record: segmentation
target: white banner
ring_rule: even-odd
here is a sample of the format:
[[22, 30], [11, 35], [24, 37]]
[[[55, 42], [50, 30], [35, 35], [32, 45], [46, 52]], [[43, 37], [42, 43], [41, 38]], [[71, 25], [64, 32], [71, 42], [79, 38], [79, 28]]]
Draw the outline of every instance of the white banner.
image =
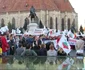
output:
[[28, 31], [28, 34], [33, 35], [38, 35], [45, 34], [45, 30], [43, 29], [36, 29], [33, 31]]
[[76, 39], [74, 39], [70, 38], [68, 41], [70, 45], [76, 45]]
[[39, 35], [43, 34], [43, 31], [45, 30], [41, 29], [35, 29], [34, 34], [35, 35]]

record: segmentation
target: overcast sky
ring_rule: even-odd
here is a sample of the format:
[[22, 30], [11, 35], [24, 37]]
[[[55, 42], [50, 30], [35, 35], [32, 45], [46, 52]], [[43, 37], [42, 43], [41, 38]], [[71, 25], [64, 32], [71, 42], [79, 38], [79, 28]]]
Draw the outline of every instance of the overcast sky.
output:
[[78, 18], [79, 26], [82, 25], [83, 25], [84, 28], [85, 26], [85, 0], [69, 0], [71, 4], [75, 10], [78, 14]]

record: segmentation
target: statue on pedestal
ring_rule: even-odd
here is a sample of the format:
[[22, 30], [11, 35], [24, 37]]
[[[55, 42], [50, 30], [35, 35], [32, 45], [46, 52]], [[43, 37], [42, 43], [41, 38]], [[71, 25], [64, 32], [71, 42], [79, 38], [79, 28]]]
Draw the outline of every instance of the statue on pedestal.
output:
[[35, 8], [32, 6], [30, 9], [30, 15], [29, 16], [31, 17], [31, 21], [33, 21], [34, 18], [34, 21], [36, 17]]

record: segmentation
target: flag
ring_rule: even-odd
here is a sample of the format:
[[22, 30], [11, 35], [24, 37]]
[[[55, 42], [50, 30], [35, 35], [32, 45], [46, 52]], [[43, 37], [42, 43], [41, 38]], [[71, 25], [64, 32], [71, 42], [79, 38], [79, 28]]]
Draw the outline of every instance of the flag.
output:
[[59, 65], [57, 70], [70, 70], [71, 66], [73, 65], [74, 61], [72, 58], [68, 58], [63, 62], [61, 62], [63, 63]]
[[49, 29], [44, 26], [43, 32], [46, 36], [49, 32]]
[[68, 31], [69, 30], [64, 30], [63, 33], [63, 35], [67, 35]]
[[75, 34], [74, 32], [74, 38], [78, 37], [77, 36], [76, 32]]
[[66, 51], [67, 55], [71, 50], [71, 48], [68, 42], [66, 37], [63, 35], [62, 36], [58, 43], [59, 47], [61, 47], [65, 53]]
[[70, 31], [72, 30], [70, 30], [67, 35], [67, 36], [71, 38], [75, 38], [75, 35]]
[[12, 29], [12, 33], [10, 34], [16, 34], [16, 30]]
[[7, 30], [5, 31], [9, 31], [8, 26], [4, 26], [4, 28]]
[[49, 29], [49, 36], [56, 36], [56, 29]]
[[59, 30], [57, 31], [55, 36], [57, 36], [61, 35], [61, 31]]
[[17, 27], [16, 33], [20, 34], [21, 32]]

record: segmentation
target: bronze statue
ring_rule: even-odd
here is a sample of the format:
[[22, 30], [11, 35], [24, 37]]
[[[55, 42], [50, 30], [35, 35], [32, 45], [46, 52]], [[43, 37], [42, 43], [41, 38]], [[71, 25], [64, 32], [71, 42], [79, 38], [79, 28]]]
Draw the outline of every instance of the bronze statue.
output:
[[33, 6], [30, 8], [30, 12], [31, 22], [34, 17], [34, 20], [36, 16], [35, 9]]

